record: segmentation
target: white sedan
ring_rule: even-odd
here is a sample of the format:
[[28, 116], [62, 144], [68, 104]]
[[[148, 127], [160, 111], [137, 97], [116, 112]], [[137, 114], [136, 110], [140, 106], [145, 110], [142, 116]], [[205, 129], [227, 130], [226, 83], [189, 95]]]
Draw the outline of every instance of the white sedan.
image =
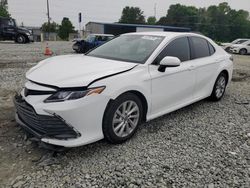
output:
[[246, 55], [250, 53], [250, 40], [247, 41], [240, 44], [235, 44], [230, 47], [229, 52], [234, 53], [236, 53], [242, 55]]
[[111, 143], [121, 143], [132, 137], [140, 124], [144, 121], [148, 121], [208, 97], [215, 102], [223, 97], [226, 87], [232, 78], [233, 64], [231, 56], [218, 46], [210, 39], [201, 35], [190, 33], [162, 32], [146, 32], [144, 33], [131, 33], [122, 35], [93, 50], [85, 55], [69, 55], [54, 57], [44, 60], [28, 71], [26, 75], [27, 81], [23, 90], [15, 97], [16, 115], [16, 120], [23, 128], [43, 142], [54, 145], [68, 147], [74, 147], [94, 142], [104, 138]]

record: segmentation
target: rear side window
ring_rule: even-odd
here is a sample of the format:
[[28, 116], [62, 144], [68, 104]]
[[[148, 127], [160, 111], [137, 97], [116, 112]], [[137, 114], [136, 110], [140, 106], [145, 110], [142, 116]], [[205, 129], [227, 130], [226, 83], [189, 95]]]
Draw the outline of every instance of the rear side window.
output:
[[208, 42], [207, 42], [209, 47], [210, 55], [213, 55], [215, 52], [215, 48]]
[[160, 54], [156, 59], [154, 63], [155, 64], [159, 64], [159, 63], [163, 58], [167, 56], [171, 56], [179, 58], [181, 61], [182, 62], [190, 60], [190, 51], [188, 39], [187, 37], [184, 37], [176, 39], [169, 43], [166, 47]]
[[207, 40], [204, 39], [199, 37], [190, 37], [190, 39], [192, 43], [192, 49], [193, 55], [192, 53], [193, 59], [205, 57], [210, 56], [210, 52], [209, 47]]

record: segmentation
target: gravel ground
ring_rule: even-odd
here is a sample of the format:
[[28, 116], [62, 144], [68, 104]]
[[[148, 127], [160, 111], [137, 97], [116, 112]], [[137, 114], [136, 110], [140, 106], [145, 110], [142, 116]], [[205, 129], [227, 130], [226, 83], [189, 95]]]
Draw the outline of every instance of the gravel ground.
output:
[[[22, 45], [17, 45], [13, 43], [0, 43], [0, 133], [0, 187], [151, 187], [205, 187], [209, 188], [220, 187], [250, 187], [250, 82], [250, 56], [235, 56], [235, 68], [233, 81], [228, 88], [224, 98], [219, 102], [215, 103], [204, 100], [144, 124], [139, 129], [137, 134], [129, 141], [120, 145], [111, 145], [103, 141], [57, 153], [42, 149], [36, 144], [27, 139], [24, 133], [14, 122], [12, 98], [16, 90], [20, 89], [24, 81], [24, 75], [28, 68], [34, 65], [37, 61], [45, 58], [42, 53], [45, 44], [37, 43]], [[71, 42], [56, 42], [48, 44], [56, 54], [64, 54], [71, 53]]]

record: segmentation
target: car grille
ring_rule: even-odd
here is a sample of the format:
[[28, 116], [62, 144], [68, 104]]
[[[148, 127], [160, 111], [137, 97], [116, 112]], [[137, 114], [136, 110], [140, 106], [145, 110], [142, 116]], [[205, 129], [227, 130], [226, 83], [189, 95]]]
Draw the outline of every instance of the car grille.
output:
[[46, 138], [44, 137], [51, 138], [62, 139], [75, 138], [79, 136], [79, 132], [78, 134], [73, 128], [68, 125], [60, 118], [56, 116], [54, 116], [38, 115], [35, 111], [32, 106], [31, 106], [26, 102], [24, 101], [20, 95], [16, 95], [15, 98], [14, 102], [16, 107], [17, 114], [19, 118], [26, 127], [26, 130], [35, 136], [39, 137], [40, 138]]

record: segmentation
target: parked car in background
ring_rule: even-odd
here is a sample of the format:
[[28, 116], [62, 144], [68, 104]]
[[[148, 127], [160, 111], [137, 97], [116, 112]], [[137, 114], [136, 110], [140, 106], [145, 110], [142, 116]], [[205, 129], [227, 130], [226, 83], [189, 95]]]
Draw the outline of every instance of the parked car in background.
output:
[[91, 34], [84, 40], [80, 39], [76, 39], [72, 41], [75, 42], [72, 47], [75, 52], [80, 53], [85, 53], [90, 50], [110, 40], [114, 38], [114, 35], [104, 34]]
[[219, 101], [223, 96], [227, 86], [232, 78], [233, 64], [231, 56], [210, 39], [204, 36], [192, 33], [170, 32], [143, 32], [124, 34], [98, 47], [84, 55], [67, 55], [50, 58], [42, 61], [26, 73], [27, 81], [23, 90], [15, 96], [16, 120], [23, 128], [43, 142], [64, 147], [74, 147], [91, 143], [104, 138], [112, 143], [122, 143], [133, 136], [141, 122], [151, 120], [208, 97], [214, 101]]
[[32, 31], [29, 30], [23, 27], [18, 27], [16, 23], [15, 19], [10, 18], [0, 17], [0, 40], [13, 40], [18, 43], [24, 43], [33, 42], [33, 38]]
[[250, 40], [249, 40], [245, 42], [240, 44], [235, 44], [231, 46], [229, 52], [238, 54], [243, 55], [249, 54], [250, 52]]
[[250, 39], [237, 39], [235, 40], [230, 43], [221, 43], [222, 47], [225, 51], [229, 52], [231, 51], [229, 51], [232, 45], [237, 44], [241, 44], [245, 42], [250, 41]]

